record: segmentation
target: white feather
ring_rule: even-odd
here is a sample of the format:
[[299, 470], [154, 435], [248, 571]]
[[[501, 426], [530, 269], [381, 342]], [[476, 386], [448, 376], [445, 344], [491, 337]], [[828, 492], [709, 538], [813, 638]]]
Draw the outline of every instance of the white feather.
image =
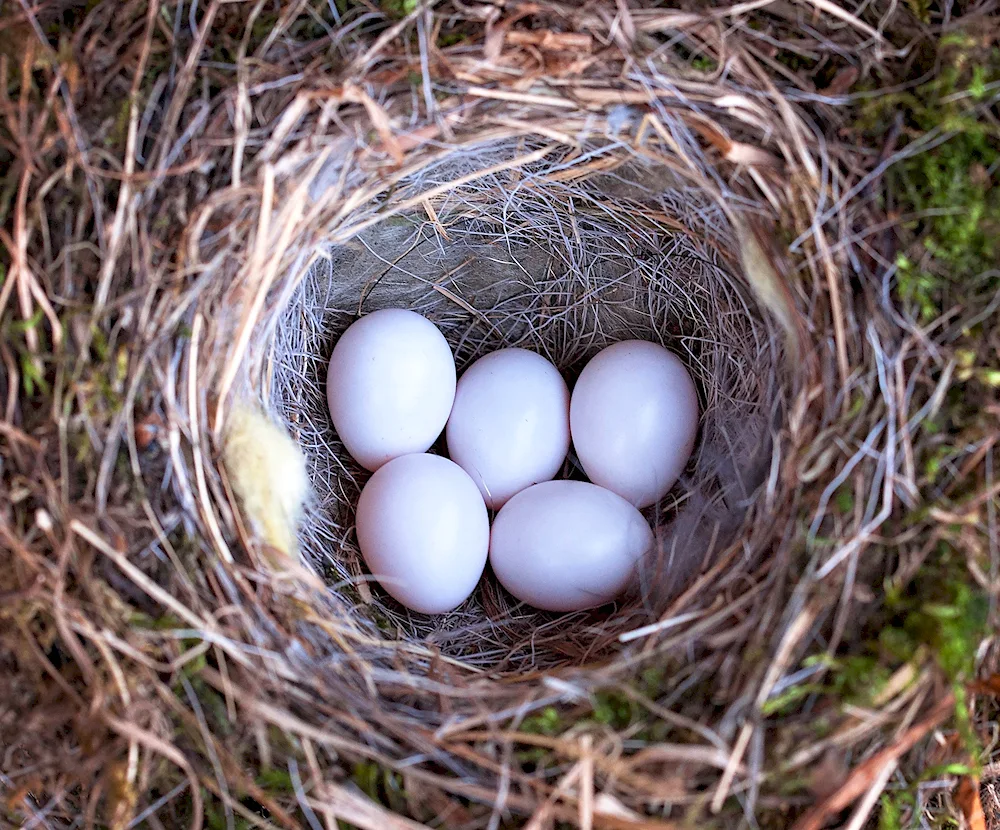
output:
[[298, 524], [309, 488], [305, 459], [299, 447], [283, 427], [276, 423], [259, 406], [241, 401], [230, 414], [223, 454], [224, 461], [234, 489], [241, 501], [252, 528], [267, 544], [287, 555], [298, 555], [297, 533]]

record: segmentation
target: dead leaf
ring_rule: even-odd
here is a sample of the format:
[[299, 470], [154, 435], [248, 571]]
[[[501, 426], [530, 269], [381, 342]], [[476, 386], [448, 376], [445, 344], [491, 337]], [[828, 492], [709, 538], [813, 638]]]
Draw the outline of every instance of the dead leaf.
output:
[[810, 771], [808, 788], [820, 799], [828, 798], [842, 786], [846, 779], [849, 771], [844, 762], [843, 753], [836, 750], [830, 750], [824, 754], [822, 760]]
[[634, 811], [628, 808], [612, 795], [604, 792], [597, 794], [594, 800], [594, 812], [600, 814], [608, 816], [612, 816], [635, 822], [640, 821], [642, 817]]
[[820, 90], [820, 93], [829, 96], [837, 96], [845, 94], [853, 85], [858, 79], [860, 72], [855, 66], [847, 66], [838, 71], [828, 86], [824, 89]]
[[592, 51], [593, 43], [590, 34], [570, 32], [560, 33], [547, 30], [537, 31], [514, 30], [507, 33], [506, 42], [515, 45], [530, 45], [537, 46], [545, 51], [563, 51], [588, 53]]
[[986, 167], [980, 163], [977, 162], [970, 165], [969, 174], [971, 181], [976, 185], [980, 187], [984, 187], [990, 183], [990, 174]]
[[350, 101], [361, 104], [365, 109], [386, 150], [397, 165], [402, 165], [404, 158], [404, 154], [392, 130], [391, 121], [386, 111], [362, 88], [349, 82], [344, 84], [342, 98], [346, 101]]
[[139, 450], [144, 450], [150, 447], [163, 433], [165, 426], [163, 419], [157, 413], [150, 413], [137, 424], [135, 428], [135, 436], [136, 444]]
[[694, 120], [690, 125], [701, 134], [703, 138], [722, 154], [724, 158], [732, 163], [750, 166], [764, 166], [776, 169], [781, 168], [781, 162], [774, 156], [761, 148], [740, 142], [734, 141], [718, 129], [716, 125], [700, 120]]
[[794, 356], [801, 355], [803, 348], [804, 334], [790, 290], [777, 268], [784, 260], [767, 228], [750, 217], [746, 217], [736, 223], [736, 228], [744, 274], [760, 300], [780, 322], [787, 335], [787, 342]]
[[129, 780], [127, 763], [118, 762], [111, 765], [107, 772], [107, 796], [111, 817], [110, 825], [113, 830], [127, 830], [135, 814], [139, 794], [133, 782]]
[[972, 681], [968, 686], [969, 691], [975, 694], [980, 694], [1000, 697], [1000, 674], [994, 674], [984, 679]]
[[961, 779], [955, 794], [955, 801], [962, 813], [970, 830], [987, 830], [985, 818], [980, 796], [979, 778], [971, 776], [966, 776]]
[[749, 166], [766, 166], [776, 168], [780, 166], [776, 158], [766, 151], [748, 144], [740, 142], [730, 142], [724, 154], [726, 160], [732, 163]]

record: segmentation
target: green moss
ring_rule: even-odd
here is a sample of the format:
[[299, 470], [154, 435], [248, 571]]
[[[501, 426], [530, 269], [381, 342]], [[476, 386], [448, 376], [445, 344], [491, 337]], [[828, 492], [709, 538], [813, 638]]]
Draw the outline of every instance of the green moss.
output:
[[879, 636], [879, 641], [886, 651], [897, 657], [909, 659], [920, 645], [926, 645], [944, 674], [957, 685], [973, 677], [975, 655], [978, 645], [987, 633], [988, 597], [971, 585], [966, 574], [963, 557], [941, 542], [932, 561], [928, 562], [914, 581], [907, 585], [886, 584], [886, 606], [893, 615], [893, 624], [885, 627]]
[[823, 691], [820, 686], [813, 684], [800, 684], [791, 687], [769, 699], [762, 705], [761, 710], [765, 716], [779, 716], [790, 714], [796, 710], [800, 701], [812, 694]]
[[442, 32], [438, 38], [438, 46], [441, 48], [445, 48], [465, 42], [469, 38], [465, 33], [457, 31], [453, 31], [451, 32]]
[[838, 488], [834, 495], [834, 502], [841, 513], [850, 513], [854, 508], [855, 502], [853, 488], [853, 484], [846, 483]]
[[202, 653], [194, 657], [184, 664], [182, 668], [182, 673], [189, 678], [196, 678], [207, 665], [206, 653]]
[[[567, 726], [562, 714], [556, 707], [549, 706], [523, 719], [517, 727], [518, 732], [554, 737], [564, 732]], [[529, 746], [523, 746], [516, 750], [514, 754], [517, 761], [522, 767], [531, 768], [542, 764], [551, 751], [545, 747]]]
[[875, 700], [884, 688], [892, 673], [891, 669], [884, 665], [879, 654], [863, 654], [841, 658], [835, 662], [835, 670], [831, 675], [828, 689], [831, 694], [843, 701], [865, 705], [870, 704]]
[[255, 782], [260, 788], [270, 794], [280, 795], [294, 792], [294, 786], [290, 775], [285, 769], [264, 769], [256, 777]]
[[701, 55], [697, 55], [692, 59], [691, 64], [692, 68], [702, 72], [709, 73], [714, 72], [718, 67], [718, 63], [713, 59], [707, 56]]
[[762, 707], [763, 714], [770, 716], [789, 716], [798, 711], [805, 699], [818, 695], [838, 704], [873, 706], [894, 673], [908, 663], [921, 664], [931, 658], [951, 683], [957, 698], [955, 723], [973, 755], [977, 746], [964, 702], [963, 684], [973, 677], [975, 656], [979, 644], [987, 634], [988, 597], [970, 582], [962, 555], [941, 543], [914, 578], [905, 584], [886, 581], [882, 589], [884, 601], [879, 612], [863, 624], [858, 644], [848, 653], [833, 656], [823, 653], [804, 659], [803, 666], [821, 665], [827, 668], [817, 682], [796, 685], [769, 699]]
[[[17, 355], [22, 390], [26, 397], [30, 399], [37, 394], [49, 396], [52, 388], [51, 384], [54, 367], [53, 355], [49, 352], [47, 327], [43, 324], [44, 314], [39, 309], [28, 320], [14, 320], [7, 318], [0, 327], [0, 338], [12, 345]], [[28, 348], [29, 332], [33, 333], [38, 344], [35, 350]], [[0, 286], [6, 277], [6, 271], [0, 264]]]
[[518, 727], [518, 731], [533, 734], [538, 734], [548, 736], [554, 736], [560, 734], [565, 728], [559, 711], [554, 706], [548, 706], [536, 714], [526, 717]]
[[131, 100], [125, 99], [120, 105], [115, 116], [113, 124], [111, 128], [104, 138], [104, 145], [108, 148], [116, 148], [124, 145], [127, 136], [131, 112]]
[[930, 23], [930, 14], [931, 4], [930, 0], [907, 0], [906, 5], [917, 20], [926, 25]]
[[644, 669], [640, 674], [639, 683], [640, 688], [646, 697], [652, 699], [656, 699], [662, 692], [668, 678], [667, 671], [663, 666], [655, 666]]
[[521, 767], [528, 770], [540, 766], [549, 755], [549, 750], [543, 747], [530, 746], [518, 749], [514, 753], [514, 757]]
[[943, 671], [957, 683], [973, 677], [975, 653], [978, 645], [986, 634], [989, 601], [985, 594], [974, 592], [968, 584], [956, 583], [951, 588], [951, 595], [945, 602], [926, 604], [920, 613], [915, 614], [907, 620], [918, 634], [923, 633], [934, 648], [939, 663]]
[[616, 729], [622, 729], [630, 725], [637, 716], [637, 705], [632, 698], [623, 693], [615, 691], [602, 691], [594, 694], [592, 703], [593, 709], [593, 720]]
[[910, 219], [900, 229], [904, 240], [911, 240], [897, 259], [897, 292], [901, 302], [926, 323], [938, 317], [964, 282], [994, 266], [1000, 251], [997, 240], [1000, 223], [1000, 188], [993, 187], [995, 165], [1000, 164], [1000, 132], [993, 122], [980, 116], [977, 110], [991, 93], [990, 86], [1000, 80], [1000, 49], [981, 49], [974, 38], [956, 33], [940, 41], [935, 55], [920, 64], [941, 65], [934, 78], [909, 91], [874, 97], [862, 108], [858, 122], [870, 141], [880, 142], [888, 126], [901, 119], [903, 141], [943, 135], [947, 140], [927, 152], [918, 152], [889, 167], [884, 184], [893, 201], [885, 206]]
[[232, 815], [231, 823], [227, 822], [225, 806], [206, 790], [203, 789], [205, 826], [211, 830], [251, 830], [255, 826], [246, 818], [239, 815]]
[[391, 770], [383, 767], [373, 761], [361, 761], [354, 764], [352, 771], [351, 778], [366, 795], [373, 800], [384, 805], [394, 812], [402, 814], [408, 814], [408, 806], [402, 776]]
[[924, 462], [924, 476], [928, 484], [935, 482], [940, 474], [943, 463], [954, 452], [954, 448], [950, 444], [939, 446], [929, 452]]
[[[879, 647], [877, 642], [869, 642], [861, 649], [861, 653], [833, 657], [823, 654], [805, 659], [804, 665], [826, 665], [828, 669], [823, 682], [812, 687], [815, 691], [831, 696], [841, 702], [865, 706], [870, 705], [882, 690], [892, 674], [892, 670], [886, 663], [885, 654]], [[809, 685], [805, 684], [803, 688], [810, 689]]]
[[382, 0], [376, 4], [389, 18], [401, 19], [407, 16], [417, 9], [418, 5], [418, 0]]
[[129, 618], [129, 623], [130, 627], [151, 630], [167, 630], [178, 629], [186, 627], [186, 623], [174, 614], [168, 613], [156, 618], [139, 611], [133, 611]]
[[899, 254], [896, 259], [897, 275], [897, 290], [900, 297], [907, 306], [917, 308], [920, 319], [928, 322], [936, 318], [940, 312], [937, 297], [941, 287], [940, 279], [932, 273], [917, 266], [903, 254]]
[[903, 820], [904, 810], [912, 808], [913, 796], [907, 791], [901, 792], [887, 792], [882, 795], [880, 802], [880, 808], [878, 820], [878, 830], [903, 830]]

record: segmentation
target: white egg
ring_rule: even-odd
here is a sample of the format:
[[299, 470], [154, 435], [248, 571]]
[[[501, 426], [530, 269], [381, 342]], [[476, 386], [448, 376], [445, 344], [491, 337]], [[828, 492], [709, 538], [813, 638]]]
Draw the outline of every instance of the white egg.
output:
[[698, 427], [699, 413], [696, 387], [683, 363], [673, 354], [659, 345], [644, 341], [623, 341], [604, 349], [586, 365], [572, 393], [570, 415], [573, 444], [582, 467], [591, 481], [616, 493], [639, 508], [656, 503], [667, 493], [682, 472], [692, 452]]
[[475, 589], [487, 561], [489, 541], [489, 521], [486, 507], [476, 485], [462, 469], [448, 459], [428, 454], [412, 454], [393, 459], [378, 469], [363, 489], [357, 506], [356, 525], [359, 547], [371, 573], [391, 596], [412, 610], [429, 614], [448, 612], [461, 604]]
[[430, 447], [443, 430], [453, 403], [456, 385], [456, 369], [449, 345], [436, 326], [420, 315], [406, 309], [385, 309], [368, 314], [351, 325], [339, 339], [333, 351], [327, 377], [328, 401], [334, 426], [347, 451], [363, 467], [373, 471], [391, 459], [408, 453], [422, 453]]
[[652, 549], [654, 538], [648, 523], [637, 509], [612, 492], [587, 482], [560, 480], [537, 484], [513, 496], [495, 517], [491, 534], [489, 561], [499, 581], [515, 597], [540, 609], [554, 611], [573, 611], [596, 607], [612, 600], [628, 586], [634, 577], [639, 560]]
[[523, 349], [511, 348], [489, 353], [469, 367], [458, 381], [454, 405], [446, 429], [448, 451], [451, 458], [474, 479], [490, 508], [497, 509], [516, 493], [533, 484], [552, 479], [561, 467], [569, 448], [569, 391], [557, 368], [540, 355]]

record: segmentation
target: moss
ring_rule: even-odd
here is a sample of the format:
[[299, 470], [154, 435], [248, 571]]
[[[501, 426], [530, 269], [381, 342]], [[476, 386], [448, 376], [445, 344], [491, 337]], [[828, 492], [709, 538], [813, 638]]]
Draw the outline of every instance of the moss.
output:
[[[801, 685], [793, 688], [804, 690], [796, 695], [792, 695], [793, 689], [789, 689], [784, 695], [789, 701], [801, 698], [812, 692], [828, 695], [840, 702], [866, 706], [871, 704], [885, 686], [892, 674], [885, 654], [876, 641], [868, 641], [859, 653], [833, 657], [822, 654], [805, 659], [804, 665], [825, 665], [828, 669], [822, 683]], [[780, 698], [775, 698], [767, 702], [771, 705]]]
[[1000, 80], [1000, 50], [981, 46], [982, 40], [958, 32], [940, 40], [932, 56], [919, 63], [921, 73], [928, 66], [941, 66], [932, 79], [909, 91], [874, 97], [860, 110], [858, 123], [870, 143], [883, 143], [890, 124], [901, 126], [901, 144], [942, 135], [948, 139], [930, 151], [913, 153], [888, 168], [885, 180], [886, 192], [892, 195], [885, 208], [903, 217], [910, 217], [899, 229], [906, 250], [897, 257], [897, 296], [921, 321], [928, 322], [939, 316], [969, 279], [995, 266], [999, 251], [997, 241], [1000, 224], [1000, 188], [993, 187], [994, 172], [1000, 163], [1000, 132], [992, 121], [981, 117], [977, 108], [988, 102], [992, 84]]
[[853, 485], [849, 483], [846, 483], [837, 489], [834, 495], [834, 502], [838, 509], [842, 513], [849, 513], [854, 510], [855, 503]]
[[255, 780], [256, 784], [267, 793], [275, 795], [282, 795], [294, 792], [294, 786], [290, 775], [285, 769], [265, 769], [258, 773]]
[[883, 794], [880, 800], [880, 809], [878, 819], [878, 830], [900, 830], [904, 827], [903, 820], [904, 812], [913, 808], [913, 795], [907, 791], [902, 792], [888, 792]]
[[457, 45], [466, 41], [468, 38], [468, 34], [458, 31], [441, 32], [438, 38], [438, 47], [445, 48]]
[[630, 725], [636, 717], [638, 706], [632, 698], [620, 692], [612, 691], [602, 691], [594, 694], [592, 703], [593, 709], [593, 719], [599, 723], [620, 730]]
[[559, 712], [555, 707], [549, 705], [536, 714], [525, 718], [519, 726], [519, 731], [526, 733], [553, 736], [560, 734], [566, 728]]
[[124, 145], [127, 137], [131, 113], [131, 103], [129, 99], [123, 100], [118, 108], [113, 124], [111, 128], [104, 138], [104, 144], [106, 148], [116, 148]]
[[[18, 361], [22, 391], [27, 398], [32, 398], [37, 394], [49, 396], [51, 392], [54, 373], [54, 364], [53, 355], [49, 352], [47, 327], [43, 324], [44, 314], [39, 309], [28, 320], [11, 320], [9, 315], [0, 327], [0, 338], [14, 347]], [[29, 332], [33, 333], [38, 343], [37, 347], [33, 350], [28, 347]], [[4, 281], [7, 272], [0, 269], [0, 286]]]
[[396, 19], [402, 19], [417, 9], [418, 5], [418, 0], [382, 0], [376, 4], [388, 17]]
[[973, 677], [976, 648], [985, 636], [989, 601], [985, 594], [975, 592], [966, 584], [955, 584], [952, 588], [952, 595], [946, 602], [928, 604], [922, 609], [922, 613], [915, 614], [909, 619], [918, 633], [923, 630], [936, 652], [937, 659], [943, 671], [956, 682], [962, 682]]
[[765, 716], [786, 717], [799, 712], [807, 700], [819, 696], [839, 707], [845, 704], [873, 706], [893, 674], [908, 663], [921, 664], [931, 658], [951, 684], [956, 696], [955, 724], [971, 754], [976, 755], [978, 745], [965, 703], [964, 684], [974, 676], [975, 655], [979, 644], [987, 634], [989, 599], [969, 578], [963, 555], [941, 542], [914, 578], [904, 583], [887, 580], [882, 587], [884, 602], [874, 615], [863, 623], [857, 643], [843, 654], [833, 656], [823, 653], [806, 658], [803, 666], [822, 665], [827, 669], [816, 682], [798, 684], [767, 700], [761, 708]]
[[224, 805], [206, 790], [203, 790], [205, 827], [209, 830], [251, 830], [255, 826], [246, 818], [239, 815], [232, 815], [228, 821]]
[[550, 754], [549, 750], [543, 747], [532, 746], [519, 749], [514, 752], [514, 758], [522, 768], [529, 771], [540, 766], [543, 766], [543, 762]]
[[351, 778], [366, 795], [373, 800], [384, 805], [394, 812], [402, 814], [408, 814], [406, 795], [402, 776], [395, 772], [385, 768], [373, 761], [361, 761], [354, 764], [352, 769]]
[[765, 716], [779, 716], [789, 714], [795, 711], [802, 700], [810, 695], [822, 691], [820, 686], [813, 684], [800, 684], [791, 687], [769, 699], [762, 705], [761, 710]]
[[193, 678], [197, 677], [203, 669], [207, 667], [207, 662], [206, 655], [203, 653], [192, 658], [182, 666], [182, 672], [186, 677]]
[[926, 644], [943, 673], [957, 685], [973, 677], [975, 655], [978, 645], [987, 634], [988, 597], [970, 584], [962, 556], [944, 543], [940, 543], [933, 557], [912, 582], [906, 585], [887, 583], [885, 588], [887, 608], [892, 615], [892, 623], [879, 634], [879, 642], [887, 652], [899, 658], [909, 659], [919, 645]]
[[129, 618], [129, 625], [134, 628], [152, 630], [168, 630], [185, 628], [186, 623], [174, 614], [167, 613], [160, 617], [155, 618], [139, 611], [134, 611]]
[[[948, 777], [969, 775], [975, 773], [966, 764], [946, 763], [927, 766], [904, 788], [890, 790], [882, 794], [880, 801], [877, 826], [878, 830], [903, 830], [915, 826], [914, 821], [918, 803], [918, 793], [921, 783]], [[948, 827], [958, 828], [958, 823], [948, 816], [939, 814], [929, 814], [925, 816], [931, 823], [921, 823], [921, 827], [943, 828]]]

